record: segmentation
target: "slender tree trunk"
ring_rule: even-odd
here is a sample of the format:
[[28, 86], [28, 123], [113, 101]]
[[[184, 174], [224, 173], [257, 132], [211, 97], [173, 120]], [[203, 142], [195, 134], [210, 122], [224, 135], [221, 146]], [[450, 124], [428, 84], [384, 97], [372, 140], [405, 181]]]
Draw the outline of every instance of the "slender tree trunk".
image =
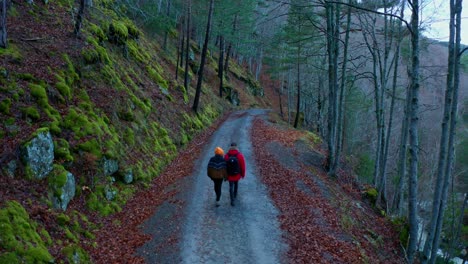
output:
[[[387, 133], [387, 138], [385, 150], [385, 157], [388, 158], [388, 151], [390, 139], [391, 129], [393, 118], [393, 108], [394, 110], [396, 92], [398, 75], [398, 69], [400, 58], [400, 51], [402, 39], [402, 32], [401, 28], [402, 24], [401, 20], [398, 20], [397, 40], [395, 53], [394, 58], [394, 66], [392, 86], [392, 97], [390, 114], [389, 121], [389, 125]], [[399, 201], [402, 194], [402, 186], [400, 189], [400, 184], [403, 183], [403, 177], [400, 176], [398, 187], [395, 193], [394, 198], [392, 205], [392, 211], [394, 211], [402, 205]], [[405, 1], [402, 1], [400, 8], [400, 16], [403, 20], [404, 14]], [[401, 216], [401, 213], [397, 214]]]
[[402, 121], [399, 152], [398, 167], [399, 182], [398, 183], [398, 197], [396, 201], [396, 205], [398, 210], [398, 215], [403, 217], [404, 211], [403, 213], [404, 205], [404, 198], [406, 191], [407, 173], [407, 164], [408, 160], [407, 159], [408, 148], [409, 126], [409, 115], [411, 103], [410, 97], [411, 95], [410, 91], [410, 87], [407, 87], [406, 96], [404, 117]]
[[[170, 30], [166, 29], [165, 31], [163, 44], [163, 48], [166, 52], [167, 49], [168, 30], [169, 31]], [[171, 1], [169, 0], [167, 0], [166, 15], [168, 18], [170, 14]]]
[[185, 64], [184, 83], [185, 90], [188, 92], [189, 84], [189, 58], [190, 37], [190, 30], [191, 10], [191, 0], [188, 0], [187, 9], [187, 17], [186, 22], [187, 20], [186, 29], [186, 39]]
[[[349, 38], [350, 27], [351, 21], [351, 7], [348, 7], [346, 30], [344, 43], [343, 60], [341, 72], [342, 76], [341, 77], [341, 84], [339, 90], [338, 115], [337, 120], [338, 120], [337, 131], [337, 140], [336, 157], [333, 166], [335, 170], [339, 168], [339, 163], [340, 155], [342, 150], [343, 132], [344, 108], [345, 95], [346, 91], [347, 71], [347, 62], [348, 58], [347, 58]], [[351, 4], [351, 0], [348, 0], [348, 4]]]
[[419, 29], [419, 0], [412, 0], [411, 38], [412, 50], [411, 81], [411, 100], [409, 136], [410, 146], [410, 162], [409, 185], [409, 197], [408, 201], [409, 215], [409, 240], [407, 252], [407, 256], [410, 264], [413, 263], [416, 251], [418, 228], [417, 206], [418, 168], [419, 144], [418, 134], [419, 112], [419, 88], [420, 90], [419, 73], [420, 64], [419, 57], [419, 40], [420, 36]]
[[452, 103], [453, 81], [453, 71], [454, 55], [453, 57], [454, 49], [454, 36], [455, 38], [454, 29], [454, 15], [453, 0], [450, 0], [450, 18], [448, 52], [449, 50], [448, 63], [448, 73], [446, 79], [446, 87], [444, 109], [440, 142], [438, 165], [432, 208], [432, 215], [429, 228], [426, 233], [428, 233], [423, 253], [422, 260], [424, 263], [430, 259], [435, 236], [440, 207], [440, 203], [442, 195], [445, 167], [447, 153], [448, 137], [448, 128], [450, 120], [450, 108]]
[[[435, 263], [437, 250], [440, 243], [440, 234], [442, 229], [444, 212], [447, 200], [447, 196], [449, 183], [452, 173], [455, 151], [455, 133], [457, 116], [458, 104], [459, 76], [461, 31], [461, 20], [462, 0], [450, 0], [451, 12], [451, 23], [450, 33], [455, 35], [454, 49], [451, 52], [449, 49], [449, 58], [452, 57], [452, 64], [448, 63], [447, 89], [453, 90], [449, 95], [452, 99], [451, 101], [448, 134], [447, 159], [444, 165], [444, 183], [442, 191], [442, 197], [440, 200], [436, 229], [435, 228], [434, 242], [432, 246], [432, 251], [430, 261], [431, 264]], [[452, 72], [453, 76], [449, 84], [449, 76]], [[452, 24], [452, 16], [454, 17], [456, 23]], [[453, 37], [449, 38], [453, 41]], [[453, 32], [455, 28], [455, 33]]]
[[0, 0], [2, 1], [0, 5], [1, 10], [0, 11], [0, 48], [7, 48], [8, 44], [7, 39], [7, 19], [6, 21], [7, 13], [7, 0]]
[[[82, 23], [83, 18], [85, 9], [85, 0], [80, 0], [80, 6], [77, 14], [77, 18], [75, 23], [74, 32], [75, 36], [78, 36], [81, 29]], [[2, 0], [5, 1], [7, 0]]]
[[291, 124], [291, 82], [292, 84], [291, 70], [289, 70], [288, 73], [288, 92], [288, 103], [287, 107], [288, 113], [288, 124]]
[[219, 36], [219, 51], [218, 70], [218, 76], [220, 81], [219, 92], [219, 96], [222, 97], [223, 89], [223, 78], [224, 74], [223, 70], [224, 52], [224, 38], [223, 36]]
[[[228, 72], [229, 63], [229, 59], [231, 55], [232, 45], [232, 41], [233, 40], [229, 41], [228, 47], [226, 53], [226, 57], [224, 65], [224, 71], [227, 72]], [[232, 34], [230, 35], [234, 35], [235, 31], [236, 33], [236, 29], [238, 14], [235, 14], [233, 24]]]
[[339, 33], [337, 21], [339, 21], [339, 5], [326, 2], [327, 24], [327, 46], [328, 60], [329, 82], [329, 92], [328, 121], [327, 125], [328, 129], [328, 135], [327, 139], [328, 143], [328, 158], [327, 165], [328, 175], [332, 177], [336, 177], [336, 172], [334, 167], [336, 156], [336, 146], [337, 102], [337, 96], [336, 94], [338, 85], [337, 81], [338, 62], [337, 64], [338, 56], [338, 47]]
[[198, 71], [198, 78], [195, 97], [194, 99], [194, 103], [192, 107], [192, 108], [196, 113], [198, 109], [198, 108], [201, 89], [203, 78], [204, 67], [206, 59], [207, 52], [210, 32], [212, 15], [213, 12], [214, 0], [210, 0], [209, 12], [208, 17], [205, 39], [201, 56], [201, 60], [200, 67]]
[[301, 48], [299, 43], [299, 45], [297, 57], [297, 97], [296, 110], [296, 114], [294, 124], [294, 128], [298, 128], [299, 119], [300, 113], [301, 91], [301, 85], [300, 80], [301, 82], [300, 75], [300, 64]]
[[[179, 72], [179, 66], [180, 68], [182, 64], [183, 66], [182, 58], [183, 60], [184, 41], [184, 35], [185, 37], [183, 22], [181, 24], [178, 41], [177, 46], [177, 55], [176, 70], [175, 77], [176, 81], [178, 80]], [[183, 21], [183, 20], [184, 19], [180, 20]]]

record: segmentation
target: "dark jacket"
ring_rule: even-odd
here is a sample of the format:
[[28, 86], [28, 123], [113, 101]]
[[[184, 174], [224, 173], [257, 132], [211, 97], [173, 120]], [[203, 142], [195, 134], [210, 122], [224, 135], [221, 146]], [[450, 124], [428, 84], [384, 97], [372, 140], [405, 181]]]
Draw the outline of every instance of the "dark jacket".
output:
[[235, 175], [228, 175], [228, 180], [231, 181], [239, 181], [240, 179], [245, 177], [245, 172], [246, 168], [245, 161], [243, 154], [236, 148], [235, 147], [231, 147], [228, 152], [224, 157], [224, 158], [226, 161], [228, 160], [230, 155], [236, 155], [237, 158], [239, 162], [240, 169], [240, 173]]
[[211, 158], [210, 159], [207, 168], [207, 175], [212, 179], [226, 179], [227, 177], [226, 162], [223, 157], [224, 156], [218, 155], [216, 155]]

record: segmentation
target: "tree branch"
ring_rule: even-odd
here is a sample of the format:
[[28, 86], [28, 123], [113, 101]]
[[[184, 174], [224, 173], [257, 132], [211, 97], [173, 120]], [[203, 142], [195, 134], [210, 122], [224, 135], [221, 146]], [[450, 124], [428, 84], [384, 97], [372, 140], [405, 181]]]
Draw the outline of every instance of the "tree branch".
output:
[[355, 9], [373, 13], [376, 14], [393, 17], [403, 22], [406, 26], [409, 31], [413, 34], [410, 24], [404, 19], [399, 16], [394, 14], [381, 12], [366, 8], [357, 6], [355, 5], [341, 2], [331, 1], [325, 0], [326, 3], [331, 3], [344, 5]]

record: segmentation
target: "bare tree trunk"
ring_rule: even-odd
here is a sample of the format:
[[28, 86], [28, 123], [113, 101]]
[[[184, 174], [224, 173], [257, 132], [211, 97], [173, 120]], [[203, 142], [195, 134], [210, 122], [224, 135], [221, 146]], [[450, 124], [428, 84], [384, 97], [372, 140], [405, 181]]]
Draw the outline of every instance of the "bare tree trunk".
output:
[[444, 175], [447, 158], [446, 159], [448, 148], [448, 128], [450, 120], [450, 108], [452, 103], [453, 81], [454, 46], [454, 36], [455, 38], [454, 29], [454, 15], [453, 0], [450, 0], [450, 19], [448, 51], [449, 52], [448, 61], [448, 72], [446, 80], [446, 88], [443, 119], [442, 124], [438, 164], [437, 175], [435, 186], [432, 208], [432, 215], [429, 228], [427, 231], [427, 239], [424, 248], [422, 259], [424, 263], [431, 258], [432, 247], [434, 246], [434, 242], [439, 212], [441, 204], [440, 203], [441, 200], [445, 175]]
[[186, 28], [186, 42], [185, 61], [185, 65], [184, 82], [184, 86], [186, 91], [188, 92], [189, 84], [188, 85], [189, 71], [189, 57], [190, 37], [190, 30], [191, 10], [191, 0], [188, 0], [187, 9], [187, 16], [186, 23], [187, 21]]
[[296, 112], [294, 124], [294, 128], [296, 128], [298, 127], [300, 112], [301, 93], [300, 72], [300, 64], [301, 46], [299, 42], [299, 44], [297, 58], [297, 95]]
[[[336, 157], [333, 166], [337, 170], [339, 167], [339, 163], [340, 155], [342, 150], [343, 132], [344, 108], [345, 95], [346, 91], [347, 71], [346, 66], [347, 68], [347, 58], [349, 38], [350, 27], [351, 21], [351, 7], [348, 7], [347, 21], [345, 37], [344, 45], [342, 69], [341, 70], [341, 84], [339, 90], [338, 114], [337, 121], [338, 121], [337, 128], [337, 138]], [[348, 0], [348, 4], [351, 4], [351, 0]]]
[[[80, 0], [80, 5], [79, 10], [77, 14], [77, 18], [75, 23], [74, 32], [75, 36], [78, 36], [81, 29], [82, 23], [83, 18], [85, 9], [85, 0]], [[3, 0], [5, 1], [7, 0]]]
[[208, 17], [205, 39], [202, 51], [200, 67], [198, 71], [198, 79], [196, 88], [196, 92], [193, 105], [192, 108], [196, 113], [198, 109], [198, 108], [203, 78], [204, 67], [206, 59], [207, 52], [210, 32], [212, 15], [213, 12], [214, 0], [210, 0], [209, 12]]
[[336, 134], [337, 112], [337, 94], [336, 94], [338, 85], [337, 81], [338, 62], [337, 64], [338, 56], [338, 45], [339, 33], [337, 21], [336, 17], [340, 18], [338, 9], [339, 5], [326, 2], [325, 4], [326, 8], [327, 30], [327, 48], [328, 58], [329, 90], [328, 121], [327, 125], [328, 129], [328, 135], [327, 139], [328, 143], [328, 156], [327, 165], [328, 175], [334, 177], [336, 176], [336, 172], [333, 166], [335, 164], [336, 146]]
[[[224, 71], [227, 72], [228, 72], [229, 63], [229, 59], [231, 55], [232, 45], [232, 41], [229, 41], [228, 48], [227, 47], [226, 57], [224, 65]], [[233, 36], [236, 31], [237, 25], [238, 14], [236, 13], [234, 17], [232, 33]]]
[[[395, 102], [396, 90], [397, 85], [398, 69], [400, 57], [400, 53], [402, 38], [403, 38], [401, 29], [402, 25], [402, 21], [398, 19], [398, 24], [396, 49], [394, 57], [394, 68], [392, 86], [392, 97], [390, 114], [389, 121], [389, 127], [387, 133], [387, 138], [385, 154], [386, 158], [388, 157], [388, 150], [390, 138], [391, 130], [391, 125], [393, 118], [393, 110]], [[399, 180], [397, 189], [394, 195], [392, 206], [392, 211], [398, 208], [399, 212], [398, 215], [401, 216], [401, 208], [403, 204], [402, 200], [403, 186], [402, 187], [404, 177], [399, 170], [398, 172]], [[402, 1], [400, 8], [400, 18], [403, 19], [404, 15], [405, 1]], [[404, 132], [402, 129], [402, 138]], [[405, 138], [405, 147], [406, 145], [406, 137]], [[406, 152], [406, 148], [403, 150]], [[406, 153], [405, 154], [405, 160], [406, 158]], [[401, 128], [403, 129], [403, 124]], [[404, 169], [406, 170], [406, 165]]]
[[[166, 52], [167, 48], [168, 31], [168, 30], [167, 28], [165, 31], [163, 44], [163, 48]], [[172, 1], [168, 0], [167, 1], [166, 16], [169, 17], [170, 13], [171, 2]]]
[[2, 1], [0, 7], [1, 8], [0, 13], [0, 48], [4, 48], [6, 49], [8, 45], [7, 38], [7, 19], [6, 21], [7, 13], [7, 0], [0, 0]]
[[[455, 28], [455, 46], [453, 50], [449, 51], [449, 58], [452, 57], [452, 64], [448, 63], [447, 90], [453, 90], [448, 95], [452, 98], [450, 108], [450, 121], [448, 130], [447, 160], [444, 165], [444, 181], [438, 214], [437, 225], [435, 230], [434, 241], [432, 248], [430, 263], [434, 264], [436, 260], [436, 255], [440, 242], [440, 234], [442, 229], [444, 212], [446, 204], [449, 183], [452, 173], [455, 151], [455, 134], [458, 105], [458, 101], [460, 56], [461, 28], [461, 20], [462, 0], [450, 0], [451, 12], [451, 21], [452, 23], [452, 15], [456, 21], [455, 21], [454, 25], [451, 23], [450, 34], [453, 34]], [[452, 72], [453, 76], [449, 84], [449, 76]], [[453, 40], [453, 37], [449, 37]]]
[[183, 66], [183, 61], [184, 39], [185, 35], [184, 30], [184, 26], [183, 21], [184, 19], [181, 20], [181, 25], [180, 29], [178, 42], [177, 47], [177, 54], [176, 71], [175, 75], [176, 74], [175, 78], [177, 82], [178, 78], [179, 72], [179, 66], [180, 68], [182, 64]]
[[222, 97], [223, 89], [223, 78], [224, 74], [223, 70], [224, 52], [224, 38], [223, 36], [219, 36], [219, 51], [218, 70], [218, 76], [220, 81], [219, 90], [219, 96]]
[[411, 31], [412, 56], [411, 75], [411, 100], [409, 136], [410, 146], [409, 150], [410, 154], [409, 192], [408, 206], [409, 210], [408, 218], [409, 220], [409, 240], [407, 252], [408, 260], [410, 264], [413, 263], [416, 251], [418, 227], [417, 207], [418, 167], [419, 145], [418, 133], [419, 113], [419, 91], [420, 87], [419, 74], [420, 63], [419, 58], [419, 40], [420, 36], [419, 29], [419, 0], [412, 0], [411, 3], [412, 8]]

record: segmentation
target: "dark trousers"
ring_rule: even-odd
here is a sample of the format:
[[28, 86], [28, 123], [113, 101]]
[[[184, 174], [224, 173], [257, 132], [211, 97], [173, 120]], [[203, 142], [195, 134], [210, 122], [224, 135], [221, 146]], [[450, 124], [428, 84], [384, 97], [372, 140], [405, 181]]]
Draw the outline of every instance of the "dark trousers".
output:
[[214, 184], [214, 188], [216, 195], [216, 201], [219, 201], [221, 196], [221, 191], [222, 187], [223, 179], [213, 179]]
[[230, 196], [232, 202], [237, 196], [238, 186], [238, 181], [230, 181], [229, 184]]

